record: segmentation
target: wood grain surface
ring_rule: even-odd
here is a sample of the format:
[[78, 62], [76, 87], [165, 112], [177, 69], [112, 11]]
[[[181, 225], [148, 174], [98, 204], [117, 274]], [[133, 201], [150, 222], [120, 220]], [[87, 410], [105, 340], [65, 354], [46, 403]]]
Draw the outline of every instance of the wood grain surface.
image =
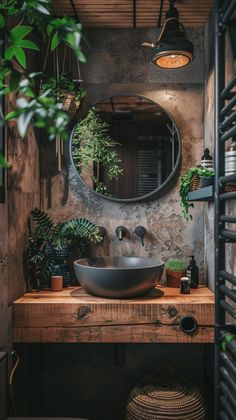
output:
[[[18, 342], [144, 342], [174, 342], [199, 343], [214, 342], [214, 295], [210, 290], [203, 286], [194, 291], [189, 295], [181, 295], [178, 289], [162, 287], [154, 290], [148, 295], [141, 298], [122, 300], [100, 298], [86, 294], [83, 289], [76, 287], [71, 287], [59, 292], [54, 292], [47, 290], [27, 294], [13, 303], [13, 341]], [[185, 315], [191, 315], [197, 320], [198, 328], [192, 336], [180, 331], [179, 320]], [[158, 297], [160, 289], [164, 296]]]

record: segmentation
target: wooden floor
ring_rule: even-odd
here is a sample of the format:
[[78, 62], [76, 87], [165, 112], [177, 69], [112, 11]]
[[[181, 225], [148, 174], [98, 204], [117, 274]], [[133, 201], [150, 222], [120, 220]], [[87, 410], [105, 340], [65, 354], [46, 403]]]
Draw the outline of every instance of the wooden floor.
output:
[[[189, 343], [212, 343], [214, 339], [214, 294], [207, 288], [202, 286], [195, 290], [191, 290], [191, 295], [183, 295], [175, 288], [158, 287], [145, 297], [125, 300], [107, 299], [90, 296], [80, 287], [72, 287], [64, 289], [60, 292], [53, 292], [49, 290], [29, 293], [13, 303], [13, 342], [20, 342], [133, 342], [139, 342], [146, 343], [150, 342]], [[185, 333], [180, 329], [179, 322], [181, 318], [188, 315], [192, 316], [197, 320], [198, 326], [197, 330], [191, 335]]]

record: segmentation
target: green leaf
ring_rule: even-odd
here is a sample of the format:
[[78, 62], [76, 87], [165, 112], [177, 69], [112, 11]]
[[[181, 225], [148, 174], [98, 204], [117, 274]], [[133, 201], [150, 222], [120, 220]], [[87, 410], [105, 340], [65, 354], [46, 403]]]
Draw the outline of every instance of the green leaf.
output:
[[7, 169], [11, 167], [11, 166], [6, 160], [4, 156], [0, 153], [0, 167]]
[[18, 117], [22, 112], [22, 110], [21, 109], [17, 109], [17, 110], [12, 111], [5, 116], [4, 120], [6, 120], [6, 121], [14, 119]]
[[11, 60], [15, 53], [15, 47], [13, 46], [8, 47], [5, 51], [4, 58], [7, 60]]
[[39, 4], [37, 4], [35, 8], [37, 11], [43, 14], [48, 15], [50, 14], [48, 10], [43, 6]]
[[53, 35], [51, 43], [51, 51], [53, 51], [58, 46], [60, 41], [58, 36], [58, 32], [57, 32]]
[[26, 68], [26, 64], [27, 64], [26, 60], [26, 56], [24, 50], [20, 47], [16, 47], [15, 50], [15, 54], [14, 54], [19, 64], [24, 68]]
[[10, 34], [12, 38], [18, 41], [23, 38], [31, 32], [33, 28], [30, 26], [25, 25], [21, 25], [14, 28], [10, 31]]
[[23, 48], [25, 48], [39, 51], [39, 47], [33, 42], [28, 40], [21, 40], [16, 44], [19, 46]]
[[1, 13], [0, 16], [0, 28], [4, 28], [5, 24], [5, 20], [3, 15]]

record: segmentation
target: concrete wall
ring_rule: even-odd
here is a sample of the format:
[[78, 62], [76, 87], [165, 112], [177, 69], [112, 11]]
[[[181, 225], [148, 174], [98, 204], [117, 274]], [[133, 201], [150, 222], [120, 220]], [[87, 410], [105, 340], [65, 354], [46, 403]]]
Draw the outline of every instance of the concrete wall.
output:
[[[140, 46], [144, 40], [155, 40], [156, 36], [155, 30], [104, 29], [86, 31], [85, 35], [89, 44], [86, 48], [87, 63], [81, 67], [82, 74], [87, 92], [87, 96], [84, 102], [83, 112], [90, 106], [94, 100], [117, 93], [138, 93], [156, 101], [170, 113], [174, 119], [179, 130], [182, 143], [182, 162], [181, 173], [185, 172], [187, 168], [199, 164], [203, 147], [203, 30], [199, 29], [190, 30], [189, 35], [195, 44], [196, 54], [194, 62], [184, 69], [172, 70], [159, 69], [150, 62], [150, 50]], [[53, 177], [52, 181], [50, 209], [49, 213], [56, 220], [65, 220], [72, 217], [86, 217], [105, 227], [107, 231], [107, 236], [103, 247], [99, 247], [94, 251], [99, 255], [133, 255], [154, 257], [158, 256], [165, 260], [169, 257], [176, 255], [186, 257], [194, 253], [201, 270], [201, 277], [203, 277], [203, 221], [202, 204], [196, 204], [193, 213], [193, 222], [187, 223], [182, 219], [178, 193], [179, 181], [171, 191], [161, 198], [155, 198], [149, 201], [132, 204], [117, 204], [96, 196], [81, 185], [77, 175], [70, 166], [68, 173]], [[115, 236], [115, 227], [121, 224], [126, 226], [131, 231], [131, 237], [120, 243]], [[134, 238], [133, 231], [138, 224], [146, 227], [148, 234], [143, 248], [138, 240]], [[65, 186], [68, 182], [68, 199], [65, 205]]]

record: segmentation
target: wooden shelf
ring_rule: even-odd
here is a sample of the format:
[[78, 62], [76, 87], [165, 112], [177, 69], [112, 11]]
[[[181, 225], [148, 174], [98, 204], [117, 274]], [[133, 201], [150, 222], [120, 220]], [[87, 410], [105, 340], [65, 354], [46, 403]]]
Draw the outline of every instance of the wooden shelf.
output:
[[[191, 294], [187, 295], [180, 294], [179, 289], [175, 288], [159, 287], [155, 289], [147, 295], [141, 298], [121, 300], [115, 299], [106, 299], [88, 295], [81, 287], [72, 287], [64, 289], [60, 292], [44, 291], [28, 293], [13, 303], [13, 342], [109, 342], [120, 342], [125, 343], [138, 342], [147, 343], [151, 342], [162, 343], [214, 343], [214, 295], [207, 287], [201, 286], [197, 289], [191, 290]], [[179, 326], [179, 320], [185, 315], [191, 315], [197, 320], [198, 326], [197, 330], [191, 335], [184, 333]], [[160, 298], [160, 289], [162, 293]]]
[[209, 186], [202, 188], [188, 193], [188, 201], [210, 201], [214, 199], [214, 187], [212, 186]]

